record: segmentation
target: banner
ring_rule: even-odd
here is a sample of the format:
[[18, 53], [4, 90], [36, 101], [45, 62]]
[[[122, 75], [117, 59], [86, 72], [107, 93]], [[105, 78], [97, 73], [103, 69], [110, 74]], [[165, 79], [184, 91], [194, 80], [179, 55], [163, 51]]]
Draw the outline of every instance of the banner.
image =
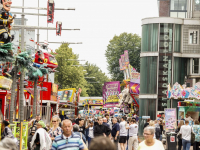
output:
[[125, 65], [128, 66], [129, 64], [129, 59], [128, 50], [125, 50], [124, 53], [125, 61]]
[[74, 88], [70, 88], [72, 89], [63, 89], [58, 91], [58, 99], [61, 103], [63, 101], [66, 102], [74, 102], [74, 95], [76, 91], [76, 89]]
[[103, 103], [104, 107], [116, 107], [116, 106], [119, 102], [120, 86], [120, 82], [118, 81], [115, 81], [111, 82], [106, 82], [104, 83], [103, 92]]
[[164, 109], [165, 113], [165, 127], [166, 127], [165, 131], [167, 132], [171, 130], [175, 130], [176, 128], [176, 108], [166, 108]]

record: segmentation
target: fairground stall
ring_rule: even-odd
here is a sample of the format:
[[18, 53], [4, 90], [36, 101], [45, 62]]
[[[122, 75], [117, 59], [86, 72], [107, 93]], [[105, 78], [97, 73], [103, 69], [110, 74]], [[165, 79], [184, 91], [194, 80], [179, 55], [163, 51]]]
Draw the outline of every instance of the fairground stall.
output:
[[128, 116], [139, 115], [139, 102], [140, 84], [140, 73], [136, 71], [136, 69], [131, 66], [129, 60], [128, 51], [126, 50], [119, 60], [120, 70], [123, 71], [124, 75], [124, 79], [120, 85], [122, 90], [122, 91], [119, 95], [120, 98], [118, 107], [120, 108], [120, 112], [123, 112], [124, 114], [128, 114]]
[[79, 110], [79, 115], [80, 113], [82, 117], [89, 116], [95, 116], [97, 117], [103, 114], [103, 98], [101, 97], [80, 97], [79, 106], [78, 104]]
[[171, 107], [174, 108], [178, 107], [178, 113], [177, 111], [178, 116], [178, 120], [180, 120], [182, 116], [184, 119], [186, 114], [190, 115], [193, 120], [199, 120], [200, 113], [199, 115], [200, 107], [200, 82], [197, 83], [193, 86], [195, 87], [187, 87], [184, 85], [181, 86], [180, 84], [176, 83], [175, 83], [171, 88], [169, 84], [168, 89], [167, 96], [171, 102]]
[[76, 107], [77, 97], [80, 94], [75, 93], [77, 92], [75, 88], [70, 88], [68, 89], [64, 89], [58, 90], [58, 101], [59, 105], [58, 109], [59, 115], [64, 115], [62, 116], [66, 115], [70, 118], [74, 118], [73, 117], [76, 113], [75, 109], [77, 106]]

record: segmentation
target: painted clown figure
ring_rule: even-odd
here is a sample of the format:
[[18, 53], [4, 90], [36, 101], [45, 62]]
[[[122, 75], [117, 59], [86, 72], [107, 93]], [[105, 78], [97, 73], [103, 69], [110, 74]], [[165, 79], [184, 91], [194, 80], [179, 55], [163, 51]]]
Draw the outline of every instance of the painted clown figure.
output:
[[9, 34], [11, 33], [9, 33], [12, 28], [11, 25], [13, 22], [12, 14], [10, 13], [9, 13], [12, 2], [11, 0], [0, 0], [2, 5], [3, 5], [3, 7], [0, 11], [0, 45], [1, 45], [11, 42], [13, 40], [11, 35]]

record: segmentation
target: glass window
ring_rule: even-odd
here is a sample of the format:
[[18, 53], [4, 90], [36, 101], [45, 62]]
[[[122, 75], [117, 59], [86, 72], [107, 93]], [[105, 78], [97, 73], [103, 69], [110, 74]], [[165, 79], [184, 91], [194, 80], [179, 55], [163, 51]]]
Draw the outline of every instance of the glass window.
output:
[[158, 24], [146, 24], [148, 25], [143, 25], [142, 28], [142, 48], [141, 46], [142, 52], [148, 52], [146, 51], [151, 52], [158, 51]]
[[194, 0], [194, 10], [196, 11], [200, 11], [200, 0]]
[[141, 59], [140, 76], [141, 74], [140, 79], [140, 93], [143, 94], [156, 94], [157, 88], [157, 57], [142, 57]]
[[181, 11], [186, 10], [187, 10], [187, 0], [171, 0], [170, 6], [171, 10], [183, 10]]
[[[140, 99], [139, 104], [140, 107], [139, 112], [140, 116], [150, 116], [151, 120], [155, 120], [156, 118], [155, 119], [156, 115], [156, 99]], [[140, 124], [141, 128], [139, 128], [139, 135], [142, 135], [143, 133], [143, 128], [142, 128], [144, 125], [144, 120], [140, 119]]]
[[193, 58], [192, 61], [192, 74], [198, 74], [199, 72], [199, 58]]
[[174, 42], [174, 52], [180, 52], [181, 46], [181, 25], [177, 25], [176, 23], [175, 27], [175, 31]]
[[173, 73], [173, 84], [175, 84], [177, 82], [182, 85], [183, 84], [185, 83], [185, 77], [187, 74], [187, 60], [189, 59], [185, 58], [174, 57], [174, 62], [173, 66], [174, 64]]
[[200, 42], [198, 42], [199, 40], [199, 31], [197, 30], [189, 30], [189, 44], [196, 45]]

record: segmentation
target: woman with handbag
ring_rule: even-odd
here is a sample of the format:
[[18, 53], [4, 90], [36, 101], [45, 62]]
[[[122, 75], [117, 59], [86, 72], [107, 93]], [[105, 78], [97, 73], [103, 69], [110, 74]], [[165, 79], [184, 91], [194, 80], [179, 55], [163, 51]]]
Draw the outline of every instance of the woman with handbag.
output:
[[178, 125], [177, 129], [175, 131], [178, 135], [177, 134], [178, 142], [178, 150], [181, 150], [182, 148], [182, 141], [181, 134], [179, 132], [182, 125], [184, 125], [184, 121], [182, 120], [181, 120]]
[[193, 126], [193, 131], [195, 135], [195, 141], [193, 145], [193, 150], [199, 150], [200, 134], [199, 135], [200, 131], [200, 128], [199, 121], [197, 120], [196, 119], [194, 123], [196, 124], [194, 125]]

